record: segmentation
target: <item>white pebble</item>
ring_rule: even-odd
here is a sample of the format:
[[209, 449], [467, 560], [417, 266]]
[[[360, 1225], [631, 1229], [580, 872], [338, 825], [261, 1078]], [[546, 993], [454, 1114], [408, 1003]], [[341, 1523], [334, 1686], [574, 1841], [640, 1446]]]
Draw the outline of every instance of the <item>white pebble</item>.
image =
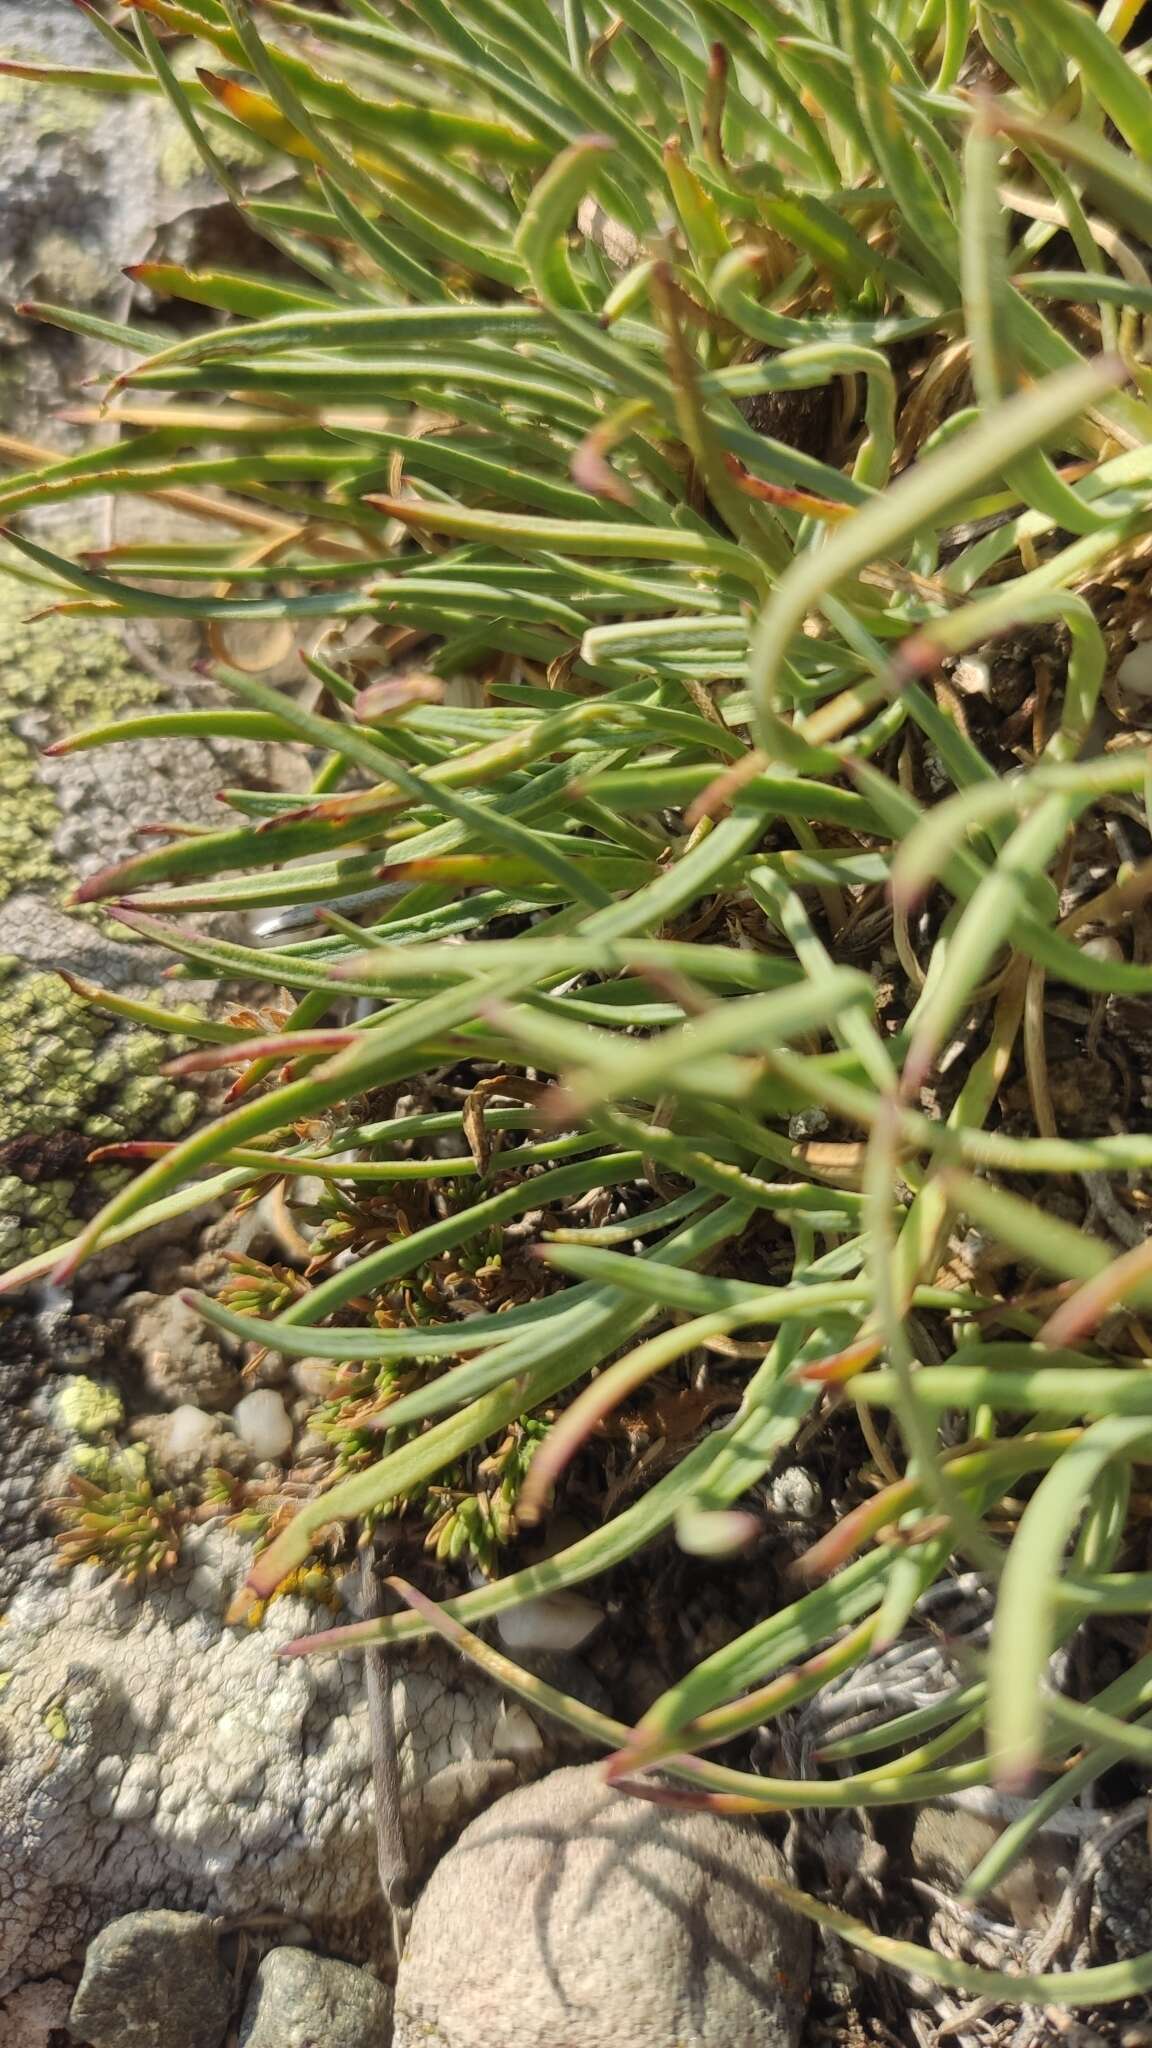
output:
[[282, 1458], [292, 1444], [293, 1430], [282, 1396], [274, 1389], [257, 1389], [244, 1396], [233, 1411], [233, 1421], [238, 1434], [248, 1446], [257, 1461]]
[[526, 1709], [517, 1702], [503, 1704], [496, 1722], [492, 1739], [493, 1753], [499, 1757], [521, 1757], [535, 1754], [543, 1748], [543, 1737]]
[[326, 1398], [330, 1390], [337, 1368], [333, 1363], [322, 1359], [307, 1358], [294, 1361], [291, 1369], [293, 1382], [300, 1393], [319, 1399]]
[[1086, 938], [1080, 942], [1080, 949], [1087, 957], [1110, 964], [1121, 961], [1124, 957], [1123, 950], [1118, 941], [1110, 934], [1101, 934]]
[[822, 1494], [818, 1484], [803, 1466], [795, 1465], [783, 1470], [772, 1480], [768, 1495], [771, 1507], [782, 1519], [806, 1521], [814, 1518], [822, 1506]]
[[497, 1627], [502, 1640], [508, 1649], [562, 1652], [572, 1651], [590, 1636], [603, 1618], [602, 1610], [581, 1595], [565, 1590], [526, 1601], [498, 1618]]
[[1144, 640], [1135, 645], [1121, 662], [1116, 674], [1117, 687], [1128, 696], [1144, 699], [1152, 697], [1152, 640]]
[[181, 1404], [166, 1419], [163, 1433], [161, 1454], [165, 1462], [194, 1455], [215, 1432], [217, 1425], [213, 1417], [197, 1406], [190, 1404]]

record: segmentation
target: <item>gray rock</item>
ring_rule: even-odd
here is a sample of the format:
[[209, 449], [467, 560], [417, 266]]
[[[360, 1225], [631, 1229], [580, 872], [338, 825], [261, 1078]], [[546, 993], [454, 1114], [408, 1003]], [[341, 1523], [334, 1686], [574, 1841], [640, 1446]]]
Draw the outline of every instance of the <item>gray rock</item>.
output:
[[384, 1987], [362, 1969], [316, 1955], [305, 1949], [285, 1946], [272, 1950], [260, 1964], [242, 2019], [239, 2048], [388, 2048], [391, 2041], [391, 1999]]
[[201, 1914], [146, 1910], [128, 1915], [106, 1926], [90, 1946], [70, 2017], [71, 2032], [94, 2048], [219, 2048], [230, 2015], [231, 1987], [211, 1922]]
[[[0, 1664], [7, 1680], [0, 1694], [0, 1999], [26, 1982], [59, 1973], [112, 1917], [152, 1905], [233, 1915], [279, 1910], [305, 1923], [316, 1941], [356, 1960], [382, 1959], [388, 1948], [380, 1902], [370, 1784], [371, 1758], [361, 1660], [334, 1656], [280, 1660], [276, 1648], [330, 1618], [298, 1597], [276, 1599], [259, 1629], [224, 1626], [223, 1610], [242, 1579], [250, 1551], [217, 1525], [187, 1532], [179, 1566], [140, 1591], [88, 1566], [61, 1575], [48, 1561], [33, 1568], [8, 1608]], [[547, 1723], [533, 1754], [500, 1755], [502, 1694], [440, 1645], [407, 1648], [391, 1662], [406, 1836], [413, 1877], [419, 1881], [443, 1842], [492, 1799], [558, 1760], [558, 1741]]]
[[605, 1787], [595, 1766], [560, 1771], [499, 1801], [471, 1825], [438, 1865], [417, 1906], [396, 1986], [396, 2048], [622, 2048], [796, 2048], [803, 2012], [811, 1949], [807, 1926], [783, 1910], [765, 1889], [764, 1879], [785, 1876], [782, 1855], [763, 1834], [746, 1825], [641, 1802]]
[[1149, 1852], [1147, 1830], [1142, 1820], [1134, 1829], [1111, 1843], [1102, 1860], [1096, 1887], [1093, 1915], [1094, 1924], [1105, 1931], [1119, 1959], [1127, 1959], [1146, 1953], [1152, 1945], [1152, 1856]]

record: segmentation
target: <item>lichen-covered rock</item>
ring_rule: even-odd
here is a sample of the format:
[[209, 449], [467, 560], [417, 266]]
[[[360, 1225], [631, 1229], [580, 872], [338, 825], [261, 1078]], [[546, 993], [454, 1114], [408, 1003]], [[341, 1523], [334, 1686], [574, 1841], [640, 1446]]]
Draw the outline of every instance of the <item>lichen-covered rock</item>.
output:
[[389, 1993], [364, 1970], [292, 1946], [273, 1949], [261, 1963], [246, 2004], [240, 2029], [239, 2048], [389, 2048], [391, 2037], [391, 2001]]
[[[139, 850], [139, 828], [161, 820], [219, 823], [218, 789], [237, 778], [287, 782], [304, 768], [287, 750], [192, 742], [140, 742], [49, 760], [40, 757], [44, 745], [93, 723], [141, 712], [158, 701], [160, 684], [131, 661], [114, 627], [65, 615], [30, 621], [28, 587], [0, 571], [0, 849], [0, 1065], [6, 1079], [0, 1105], [0, 1269], [66, 1238], [125, 1179], [123, 1168], [86, 1165], [94, 1147], [137, 1137], [178, 1138], [200, 1111], [201, 1093], [165, 1078], [158, 1069], [179, 1045], [153, 1030], [123, 1023], [82, 1001], [59, 976], [60, 967], [124, 993], [147, 995], [165, 960], [92, 911], [66, 917], [59, 905], [66, 884]], [[204, 990], [193, 986], [191, 1012], [203, 1009]], [[164, 996], [178, 1033], [181, 1005]], [[207, 686], [197, 684], [197, 701], [205, 703]]]
[[[5, 722], [0, 737], [0, 765], [6, 797], [0, 832], [0, 902], [22, 891], [57, 891], [67, 878], [67, 862], [55, 844], [61, 810], [47, 784], [35, 748], [101, 718], [112, 719], [146, 707], [157, 695], [157, 684], [132, 662], [117, 631], [108, 624], [65, 614], [33, 621], [28, 615], [38, 608], [27, 584], [8, 574], [0, 575], [0, 706]], [[66, 774], [63, 763], [53, 772], [62, 785], [85, 785], [74, 769]]]
[[[0, 82], [0, 308], [31, 298], [85, 306], [117, 316], [127, 292], [122, 268], [146, 256], [158, 228], [219, 197], [179, 123], [159, 95], [139, 92], [111, 97], [8, 76]], [[80, 339], [33, 326], [11, 313], [0, 313], [0, 396], [7, 398], [6, 415], [24, 436], [82, 377], [89, 353]], [[108, 48], [82, 11], [53, 0], [24, 0], [0, 7], [0, 55], [70, 66], [109, 68]], [[230, 155], [235, 149], [226, 132], [215, 143]]]
[[87, 1952], [83, 1976], [72, 2007], [70, 2023], [72, 2034], [93, 2048], [219, 2048], [230, 2015], [231, 1985], [211, 1922], [202, 1915], [159, 1910], [134, 1913], [115, 1920], [100, 1931]]
[[[323, 1945], [353, 1958], [382, 1957], [386, 1944], [379, 1894], [362, 1667], [359, 1658], [277, 1659], [277, 1645], [315, 1625], [315, 1610], [291, 1596], [272, 1603], [261, 1631], [223, 1626], [223, 1611], [242, 1576], [247, 1552], [229, 1533], [213, 1525], [188, 1534], [178, 1568], [141, 1592], [85, 1566], [63, 1575], [46, 1564], [33, 1570], [11, 1604], [0, 1644], [0, 1992], [61, 1970], [108, 1919], [148, 1905], [236, 1914], [281, 1910], [304, 1922]], [[498, 1756], [499, 1692], [447, 1652], [435, 1645], [391, 1659], [409, 1858], [418, 1877], [445, 1837], [510, 1785], [556, 1760], [556, 1741], [547, 1727], [538, 1753]]]
[[606, 2048], [797, 2048], [804, 2008], [811, 1948], [807, 1927], [773, 1898], [763, 1880], [785, 1876], [783, 1857], [767, 1837], [748, 1825], [641, 1802], [605, 1787], [596, 1766], [559, 1771], [501, 1800], [473, 1822], [437, 1867], [416, 1908], [396, 1987], [395, 2048]]
[[[0, 1108], [0, 1269], [70, 1235], [124, 1178], [122, 1171], [86, 1165], [94, 1147], [137, 1136], [176, 1137], [191, 1124], [200, 1104], [196, 1092], [168, 1083], [157, 1070], [171, 1049], [156, 1033], [120, 1026], [74, 996], [56, 974], [26, 971], [19, 959], [0, 955], [0, 1066], [5, 1076]], [[69, 936], [57, 958], [83, 970], [83, 947], [66, 920], [59, 918]], [[0, 939], [4, 937], [5, 913], [0, 908]], [[37, 899], [23, 899], [38, 916]]]

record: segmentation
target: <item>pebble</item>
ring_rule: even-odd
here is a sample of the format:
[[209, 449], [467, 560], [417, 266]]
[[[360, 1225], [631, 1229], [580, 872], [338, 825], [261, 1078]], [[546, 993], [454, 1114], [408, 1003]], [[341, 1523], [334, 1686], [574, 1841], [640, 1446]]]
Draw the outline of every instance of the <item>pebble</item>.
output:
[[332, 1361], [309, 1358], [294, 1361], [291, 1368], [291, 1378], [298, 1392], [318, 1400], [324, 1400], [329, 1395], [337, 1369]]
[[571, 1651], [588, 1639], [603, 1619], [603, 1610], [583, 1596], [570, 1591], [560, 1591], [526, 1601], [498, 1617], [497, 1628], [504, 1645], [512, 1651], [535, 1650], [559, 1652]]
[[261, 1962], [244, 2010], [239, 2035], [239, 2048], [388, 2048], [391, 2041], [391, 2002], [389, 1993], [365, 1970], [286, 1945], [272, 1950]]
[[216, 1432], [218, 1425], [212, 1416], [194, 1405], [185, 1403], [177, 1407], [165, 1420], [162, 1449], [165, 1461], [193, 1457]]
[[823, 1497], [819, 1484], [804, 1466], [795, 1465], [784, 1468], [772, 1479], [769, 1489], [769, 1501], [774, 1512], [784, 1520], [811, 1521], [818, 1515], [823, 1504]]
[[257, 1461], [281, 1459], [292, 1446], [293, 1430], [282, 1396], [275, 1389], [261, 1388], [247, 1394], [236, 1404], [232, 1418], [236, 1431], [248, 1446]]
[[1152, 640], [1144, 640], [1137, 643], [1122, 660], [1116, 672], [1116, 682], [1120, 691], [1128, 696], [1144, 699], [1152, 697]]
[[[959, 1807], [925, 1806], [918, 1811], [912, 1832], [910, 1854], [915, 1873], [954, 1897], [960, 1894], [968, 1877], [998, 1839], [1004, 1823]], [[1022, 1929], [1034, 1930], [1043, 1927], [1064, 1894], [1077, 1851], [1074, 1841], [1043, 1833], [981, 1903], [985, 1910], [1007, 1915]]]
[[228, 2021], [231, 2001], [230, 1980], [209, 1918], [201, 1914], [156, 1910], [131, 1913], [106, 1925], [90, 1944], [69, 2020], [72, 2035], [92, 2048], [220, 2048]]
[[493, 1735], [493, 1752], [500, 1757], [526, 1757], [534, 1755], [543, 1750], [543, 1738], [538, 1727], [526, 1709], [514, 1700], [503, 1706], [497, 1719]]
[[237, 1368], [226, 1358], [216, 1332], [209, 1329], [195, 1309], [178, 1294], [162, 1296], [141, 1293], [127, 1301], [131, 1344], [140, 1359], [145, 1388], [166, 1409], [187, 1403], [212, 1411], [227, 1411], [244, 1389]]
[[810, 1952], [808, 1928], [776, 1903], [763, 1881], [786, 1876], [782, 1855], [765, 1834], [747, 1824], [642, 1802], [606, 1787], [597, 1765], [557, 1772], [501, 1799], [470, 1825], [438, 1865], [418, 1903], [397, 1980], [395, 2048], [474, 2048], [482, 2042], [509, 2048], [771, 2048], [797, 2048], [804, 2014]]

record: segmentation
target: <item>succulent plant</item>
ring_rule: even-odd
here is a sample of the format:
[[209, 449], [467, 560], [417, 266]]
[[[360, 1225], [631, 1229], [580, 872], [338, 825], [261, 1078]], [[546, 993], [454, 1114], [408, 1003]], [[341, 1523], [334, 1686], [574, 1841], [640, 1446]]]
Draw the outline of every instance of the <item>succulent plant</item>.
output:
[[68, 1492], [53, 1503], [61, 1527], [56, 1540], [62, 1564], [93, 1563], [109, 1567], [130, 1584], [170, 1568], [179, 1558], [181, 1518], [172, 1494], [155, 1490], [149, 1477], [112, 1471], [105, 1484], [74, 1472], [68, 1479]]
[[[593, 1430], [650, 1381], [709, 1368], [736, 1380], [740, 1405], [576, 1544], [452, 1600], [313, 1639], [315, 1647], [408, 1639], [433, 1628], [605, 1744], [633, 1791], [660, 1762], [690, 1800], [727, 1811], [883, 1805], [1063, 1772], [973, 1875], [973, 1895], [994, 1882], [1050, 1808], [1122, 1756], [1148, 1761], [1149, 1656], [1088, 1703], [1045, 1688], [1049, 1657], [1091, 1615], [1147, 1612], [1152, 1576], [1125, 1569], [1128, 1487], [1152, 1440], [1143, 1213], [1152, 1136], [1056, 1089], [1059, 1035], [1097, 1032], [1152, 984], [1138, 929], [1150, 884], [1147, 738], [1113, 671], [1142, 607], [1152, 510], [1149, 52], [1123, 49], [1133, 6], [942, 0], [460, 0], [310, 9], [281, 0], [135, 0], [110, 73], [69, 83], [165, 95], [270, 255], [267, 275], [138, 265], [136, 280], [181, 313], [168, 338], [59, 306], [25, 310], [130, 352], [106, 399], [119, 439], [5, 482], [7, 519], [92, 493], [200, 493], [207, 537], [61, 557], [29, 522], [10, 535], [40, 598], [106, 617], [202, 621], [208, 665], [236, 708], [177, 709], [76, 734], [73, 747], [227, 730], [302, 748], [314, 775], [308, 796], [230, 789], [231, 824], [148, 848], [78, 891], [201, 976], [281, 985], [293, 1007], [273, 1031], [205, 1023], [181, 1071], [236, 1070], [225, 1112], [158, 1156], [59, 1256], [59, 1269], [214, 1192], [321, 1180], [328, 1209], [303, 1277], [278, 1299], [199, 1302], [212, 1324], [287, 1356], [422, 1370], [386, 1407], [390, 1450], [300, 1510], [252, 1566], [257, 1598], [303, 1564], [317, 1530], [419, 1495], [520, 1427], [539, 1440], [517, 1507], [536, 1512]], [[528, 1595], [585, 1582], [671, 1529], [697, 1551], [742, 1542], [759, 1483], [825, 1400], [857, 1476], [795, 1599], [683, 1676], [631, 1730], [554, 1693], [489, 1650], [471, 1629]], [[988, 1658], [933, 1706], [887, 1715], [795, 1780], [712, 1763], [709, 1749], [787, 1713], [900, 1637], [956, 1557], [997, 1589]], [[884, 1939], [807, 1900], [852, 1941], [936, 1981], [1039, 2001], [1104, 2002], [1152, 1985], [1152, 1957], [1065, 1977], [1003, 1978]], [[238, 627], [302, 642], [296, 684], [262, 681]], [[278, 174], [241, 187], [212, 146], [221, 123], [241, 128]], [[249, 945], [187, 919], [226, 912], [274, 922]]]

